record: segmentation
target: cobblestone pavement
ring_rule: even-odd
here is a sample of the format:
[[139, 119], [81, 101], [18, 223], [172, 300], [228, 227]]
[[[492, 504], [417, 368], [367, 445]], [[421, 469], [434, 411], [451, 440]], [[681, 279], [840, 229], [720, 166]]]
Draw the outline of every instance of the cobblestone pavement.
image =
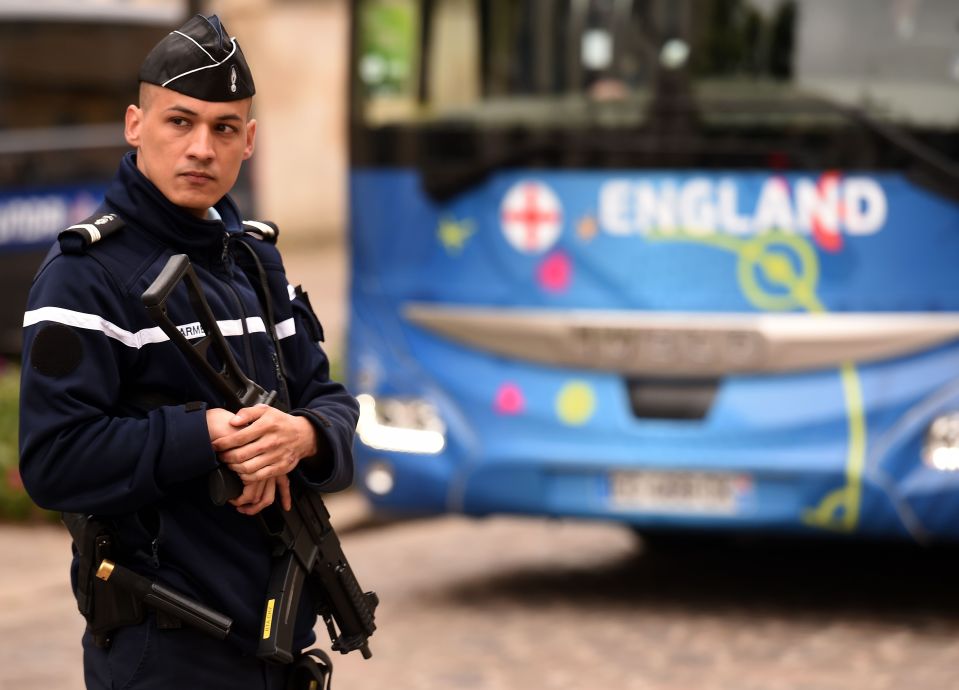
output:
[[[382, 599], [368, 662], [355, 653], [335, 659], [334, 688], [525, 690], [583, 688], [682, 690], [872, 690], [959, 687], [959, 606], [956, 553], [798, 544], [747, 548], [716, 545], [704, 548], [644, 550], [630, 531], [611, 525], [508, 518], [477, 520], [454, 517], [380, 525], [369, 522], [360, 497], [349, 493], [330, 500], [332, 516], [362, 586], [376, 590]], [[53, 527], [0, 527], [0, 640], [0, 689], [82, 688], [78, 640], [82, 625], [66, 585], [68, 542], [64, 531]]]

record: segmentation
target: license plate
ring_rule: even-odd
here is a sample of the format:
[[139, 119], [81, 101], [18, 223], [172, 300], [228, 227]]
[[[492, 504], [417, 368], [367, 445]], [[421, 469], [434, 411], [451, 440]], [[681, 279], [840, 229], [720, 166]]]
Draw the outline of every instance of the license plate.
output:
[[609, 476], [610, 501], [613, 508], [656, 512], [730, 514], [736, 513], [742, 498], [752, 487], [752, 481], [747, 475], [731, 473], [676, 471], [637, 470], [612, 472]]

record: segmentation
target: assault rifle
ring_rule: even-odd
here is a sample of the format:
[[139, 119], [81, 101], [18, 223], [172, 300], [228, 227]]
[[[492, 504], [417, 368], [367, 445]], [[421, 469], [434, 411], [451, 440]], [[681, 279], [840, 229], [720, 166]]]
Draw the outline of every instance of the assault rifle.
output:
[[[321, 496], [298, 476], [293, 474], [291, 481], [292, 510], [287, 511], [275, 503], [259, 513], [261, 527], [275, 541], [274, 564], [269, 583], [257, 656], [268, 661], [287, 663], [293, 660], [292, 638], [297, 609], [305, 586], [313, 592], [319, 614], [326, 624], [334, 650], [345, 654], [358, 648], [364, 658], [371, 658], [368, 640], [375, 630], [374, 613], [379, 599], [374, 592], [363, 592], [344, 554]], [[242, 372], [223, 336], [203, 293], [202, 287], [186, 255], [173, 255], [141, 298], [152, 318], [197, 370], [202, 373], [224, 398], [226, 408], [233, 412], [262, 402], [280, 408], [275, 391], [266, 391]], [[205, 335], [192, 344], [177, 328], [168, 315], [166, 302], [171, 293], [182, 282], [186, 288], [190, 303]], [[210, 498], [219, 506], [242, 493], [242, 482], [236, 473], [221, 465], [209, 477]], [[211, 347], [221, 365], [219, 369], [213, 368], [206, 356]]]

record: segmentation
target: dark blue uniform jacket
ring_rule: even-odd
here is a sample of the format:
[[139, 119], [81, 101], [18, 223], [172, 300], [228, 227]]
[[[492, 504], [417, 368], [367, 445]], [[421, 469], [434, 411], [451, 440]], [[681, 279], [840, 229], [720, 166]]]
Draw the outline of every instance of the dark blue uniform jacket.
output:
[[[223, 220], [200, 220], [170, 203], [136, 168], [134, 153], [126, 155], [107, 193], [103, 211], [117, 214], [127, 225], [83, 251], [53, 247], [34, 280], [25, 317], [21, 401], [21, 471], [28, 493], [43, 508], [113, 517], [118, 527], [127, 565], [231, 616], [236, 621], [230, 639], [246, 651], [255, 650], [271, 564], [270, 545], [258, 527], [258, 519], [240, 514], [230, 505], [215, 507], [208, 497], [206, 477], [216, 464], [205, 421], [205, 408], [225, 406], [217, 392], [197, 374], [146, 313], [140, 297], [174, 253], [187, 253], [204, 287], [204, 293], [241, 368], [265, 389], [280, 391], [294, 414], [306, 416], [315, 426], [320, 453], [297, 469], [324, 492], [346, 488], [352, 480], [351, 442], [358, 414], [355, 400], [328, 376], [328, 360], [318, 344], [322, 331], [306, 300], [288, 286], [280, 256], [272, 244], [243, 233], [240, 215], [229, 196], [215, 206]], [[253, 247], [268, 274], [277, 340], [272, 339], [249, 269], [250, 259], [240, 243]], [[188, 336], [196, 334], [196, 320], [182, 285], [169, 299], [169, 316]], [[313, 642], [311, 601], [304, 601], [294, 638], [301, 649]], [[287, 369], [281, 381], [278, 358]]]

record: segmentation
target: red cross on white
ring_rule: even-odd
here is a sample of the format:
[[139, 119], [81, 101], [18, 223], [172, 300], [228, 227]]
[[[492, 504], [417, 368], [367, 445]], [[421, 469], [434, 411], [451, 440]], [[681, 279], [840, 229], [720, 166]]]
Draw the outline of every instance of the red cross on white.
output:
[[505, 237], [514, 248], [524, 253], [542, 253], [551, 248], [559, 238], [562, 226], [562, 207], [555, 193], [544, 183], [532, 181], [522, 181], [512, 186], [506, 194], [501, 205], [501, 222]]

